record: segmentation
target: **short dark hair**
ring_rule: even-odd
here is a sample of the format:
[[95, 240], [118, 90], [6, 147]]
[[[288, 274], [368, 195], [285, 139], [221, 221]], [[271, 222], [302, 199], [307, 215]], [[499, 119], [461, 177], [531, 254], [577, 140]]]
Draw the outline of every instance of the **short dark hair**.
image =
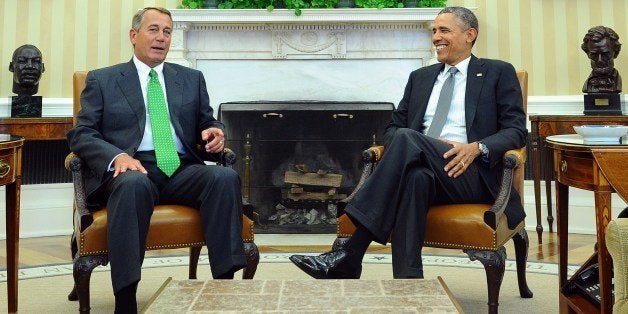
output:
[[132, 28], [137, 31], [139, 31], [139, 29], [143, 21], [144, 16], [147, 11], [151, 10], [155, 10], [160, 12], [169, 16], [171, 23], [172, 21], [172, 16], [169, 10], [159, 7], [147, 7], [140, 10], [133, 16], [132, 23]]
[[[479, 27], [477, 18], [473, 12], [467, 8], [461, 7], [451, 6], [453, 7], [446, 7], [441, 10], [437, 15], [442, 15], [440, 14], [449, 13], [454, 14], [463, 25], [467, 29], [474, 28], [479, 34]], [[473, 44], [476, 43], [474, 39]]]

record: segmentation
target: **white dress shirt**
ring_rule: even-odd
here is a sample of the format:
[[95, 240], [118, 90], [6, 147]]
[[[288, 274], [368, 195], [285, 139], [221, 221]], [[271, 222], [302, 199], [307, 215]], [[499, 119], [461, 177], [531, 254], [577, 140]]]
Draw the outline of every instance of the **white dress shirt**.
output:
[[[455, 81], [453, 90], [452, 103], [444, 126], [440, 137], [457, 142], [467, 143], [468, 141], [466, 130], [465, 107], [465, 100], [467, 77], [468, 67], [471, 57], [469, 57], [455, 65], [458, 71], [454, 76]], [[448, 72], [451, 65], [445, 64], [443, 71], [438, 75], [430, 96], [423, 121], [423, 126], [426, 133], [434, 116], [442, 87], [449, 74]]]

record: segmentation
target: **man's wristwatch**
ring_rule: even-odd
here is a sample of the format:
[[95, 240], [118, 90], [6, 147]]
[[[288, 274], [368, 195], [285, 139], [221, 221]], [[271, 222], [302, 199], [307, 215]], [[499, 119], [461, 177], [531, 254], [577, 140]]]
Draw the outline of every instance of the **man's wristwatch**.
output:
[[489, 149], [481, 142], [478, 142], [479, 152], [480, 150], [481, 154], [483, 157], [487, 157], [489, 153]]

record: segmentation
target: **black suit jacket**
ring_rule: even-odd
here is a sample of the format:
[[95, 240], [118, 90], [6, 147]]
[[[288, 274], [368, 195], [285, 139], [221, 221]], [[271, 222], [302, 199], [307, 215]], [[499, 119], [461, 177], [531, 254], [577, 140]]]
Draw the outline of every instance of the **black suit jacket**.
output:
[[[514, 67], [510, 64], [499, 60], [479, 59], [472, 55], [468, 67], [465, 100], [465, 117], [468, 142], [482, 141], [490, 151], [488, 164], [478, 157], [474, 162], [478, 168], [480, 176], [490, 191], [495, 196], [497, 192], [502, 169], [502, 162], [503, 154], [507, 151], [525, 146], [527, 134], [526, 123], [526, 115], [523, 108], [521, 90]], [[444, 64], [436, 64], [418, 69], [411, 73], [402, 99], [394, 113], [385, 133], [385, 144], [389, 143], [396, 129], [401, 128], [410, 128], [423, 133], [423, 120], [430, 96], [437, 77], [444, 67]], [[510, 226], [514, 227], [524, 218], [525, 214], [518, 195], [513, 189], [506, 213]]]
[[[121, 152], [134, 157], [143, 136], [146, 122], [146, 111], [137, 70], [132, 60], [129, 62], [91, 71], [87, 75], [86, 86], [81, 95], [81, 110], [78, 115], [75, 127], [68, 132], [67, 136], [71, 150], [86, 162], [91, 171], [87, 175], [85, 184], [88, 195], [92, 194], [101, 184], [102, 179], [108, 170], [109, 163]], [[223, 124], [213, 117], [213, 111], [209, 104], [209, 99], [203, 74], [199, 71], [171, 63], [164, 63], [163, 72], [170, 116], [176, 134], [181, 140], [187, 153], [200, 163], [204, 157], [199, 155], [197, 144], [204, 144], [201, 139], [201, 131], [210, 127], [224, 128]]]

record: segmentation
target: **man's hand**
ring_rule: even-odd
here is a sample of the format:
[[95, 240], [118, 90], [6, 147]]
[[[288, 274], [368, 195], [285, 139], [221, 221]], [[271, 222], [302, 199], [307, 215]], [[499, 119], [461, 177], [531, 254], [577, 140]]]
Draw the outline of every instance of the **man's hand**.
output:
[[479, 148], [478, 142], [468, 143], [462, 143], [448, 140], [440, 138], [440, 140], [447, 143], [453, 147], [443, 155], [444, 159], [454, 156], [450, 162], [444, 167], [445, 172], [447, 172], [449, 177], [453, 177], [455, 178], [464, 173], [474, 160], [477, 156], [481, 155]]
[[224, 134], [222, 130], [218, 128], [209, 128], [202, 131], [201, 136], [202, 140], [206, 141], [205, 150], [209, 153], [216, 153], [221, 152], [224, 148]]
[[142, 165], [140, 161], [136, 159], [131, 157], [128, 154], [124, 153], [116, 157], [113, 164], [114, 168], [114, 172], [113, 177], [117, 177], [119, 173], [126, 172], [127, 170], [134, 171], [139, 171], [147, 175], [146, 169]]

